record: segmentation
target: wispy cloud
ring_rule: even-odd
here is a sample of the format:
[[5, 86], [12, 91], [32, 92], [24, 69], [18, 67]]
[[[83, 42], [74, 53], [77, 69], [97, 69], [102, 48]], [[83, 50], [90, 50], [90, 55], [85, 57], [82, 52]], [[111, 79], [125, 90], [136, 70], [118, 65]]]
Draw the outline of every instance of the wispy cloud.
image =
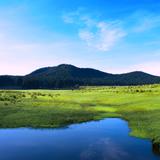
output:
[[96, 31], [92, 31], [89, 29], [88, 28], [80, 30], [79, 33], [79, 37], [86, 42], [88, 46], [96, 49], [100, 51], [109, 51], [115, 45], [117, 41], [126, 35], [120, 28], [115, 27], [111, 24], [110, 24], [103, 22], [99, 22], [94, 26]]
[[160, 27], [160, 15], [155, 14], [150, 12], [144, 11], [138, 11], [134, 13], [129, 17], [133, 24], [132, 28], [131, 26], [133, 32], [139, 32], [137, 33], [153, 30], [151, 29], [155, 29], [159, 27]]
[[106, 52], [112, 49], [117, 42], [126, 35], [125, 31], [122, 28], [119, 21], [111, 21], [99, 20], [95, 18], [93, 18], [89, 15], [84, 13], [80, 10], [77, 10], [77, 11], [65, 14], [65, 16], [63, 16], [63, 19], [65, 23], [69, 23], [77, 25], [78, 29], [77, 32], [80, 39], [84, 41], [87, 45], [89, 47], [98, 51]]

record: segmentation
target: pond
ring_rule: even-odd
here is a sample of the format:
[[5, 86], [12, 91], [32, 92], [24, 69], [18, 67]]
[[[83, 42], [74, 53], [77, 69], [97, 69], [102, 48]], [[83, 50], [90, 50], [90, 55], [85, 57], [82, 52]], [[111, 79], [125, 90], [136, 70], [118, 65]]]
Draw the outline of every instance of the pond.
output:
[[110, 118], [99, 121], [95, 121], [79, 124], [72, 125], [66, 128], [54, 129], [32, 129], [28, 128], [8, 129], [0, 129], [0, 160], [156, 160], [160, 159], [160, 146], [157, 144], [152, 144], [150, 141], [132, 137], [129, 136], [129, 130], [127, 122], [117, 118]]

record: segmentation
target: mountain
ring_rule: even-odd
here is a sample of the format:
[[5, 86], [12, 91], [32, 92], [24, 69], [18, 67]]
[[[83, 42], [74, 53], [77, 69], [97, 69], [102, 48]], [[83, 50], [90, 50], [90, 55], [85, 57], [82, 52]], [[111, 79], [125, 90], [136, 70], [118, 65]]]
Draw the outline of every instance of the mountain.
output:
[[39, 69], [25, 76], [0, 76], [0, 88], [8, 89], [12, 88], [27, 89], [50, 89], [67, 88], [71, 88], [81, 86], [90, 86], [97, 85], [95, 86], [106, 85], [110, 85], [108, 86], [115, 85], [121, 85], [119, 86], [126, 85], [136, 85], [151, 84], [160, 83], [160, 77], [151, 75], [143, 72], [139, 72], [139, 71], [123, 74], [112, 74], [89, 68], [79, 68], [72, 65], [65, 64], [61, 64], [61, 65], [54, 67], [48, 67]]

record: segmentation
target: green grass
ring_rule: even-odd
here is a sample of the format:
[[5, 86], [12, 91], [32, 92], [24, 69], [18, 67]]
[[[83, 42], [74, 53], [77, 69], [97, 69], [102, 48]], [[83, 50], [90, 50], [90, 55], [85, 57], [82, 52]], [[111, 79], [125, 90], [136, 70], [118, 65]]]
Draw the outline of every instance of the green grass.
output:
[[127, 120], [131, 129], [131, 135], [143, 138], [148, 138], [156, 142], [160, 142], [160, 85], [145, 85], [147, 86], [125, 87], [85, 87], [78, 90], [48, 90], [10, 91], [0, 90], [0, 128], [27, 127], [42, 127], [44, 128], [65, 126], [74, 123], [78, 123], [87, 121], [92, 120], [98, 120], [107, 117], [118, 117]]

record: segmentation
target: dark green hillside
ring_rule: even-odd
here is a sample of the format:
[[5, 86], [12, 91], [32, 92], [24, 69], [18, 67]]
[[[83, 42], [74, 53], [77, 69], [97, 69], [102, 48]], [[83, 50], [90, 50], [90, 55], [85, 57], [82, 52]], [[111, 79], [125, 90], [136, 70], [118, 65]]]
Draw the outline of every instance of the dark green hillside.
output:
[[151, 84], [160, 83], [160, 77], [151, 75], [143, 72], [134, 72], [123, 74], [111, 74], [103, 72], [98, 70], [87, 68], [79, 68], [72, 65], [63, 64], [55, 67], [48, 67], [39, 69], [23, 77], [15, 76], [0, 76], [0, 87], [5, 89], [6, 88], [14, 88], [16, 87], [24, 89], [51, 89], [68, 88], [72, 88], [80, 86], [97, 86], [106, 85], [111, 86], [111, 85], [115, 86], [136, 85]]
[[133, 72], [124, 74], [115, 75], [118, 77], [116, 79], [119, 85], [136, 85], [149, 84], [160, 83], [160, 77], [151, 75], [143, 72], [137, 71]]
[[50, 67], [39, 69], [35, 71], [28, 75], [29, 76], [50, 76], [58, 78], [104, 78], [108, 75], [108, 76], [113, 74], [107, 74], [107, 73], [99, 71], [94, 69], [86, 68], [79, 68], [72, 65], [63, 64], [61, 65], [60, 65], [56, 67]]

